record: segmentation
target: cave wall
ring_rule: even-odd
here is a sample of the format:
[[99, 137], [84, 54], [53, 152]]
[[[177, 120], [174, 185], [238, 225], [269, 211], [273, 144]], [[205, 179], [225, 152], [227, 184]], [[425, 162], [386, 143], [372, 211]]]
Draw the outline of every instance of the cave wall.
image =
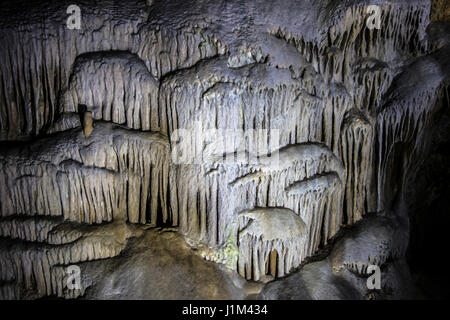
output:
[[[0, 235], [18, 245], [4, 244], [1, 253], [5, 256], [0, 269], [3, 297], [22, 296], [24, 291], [36, 289], [36, 296], [63, 294], [60, 266], [119, 255], [131, 231], [110, 249], [100, 241], [87, 249], [79, 248], [81, 241], [91, 241], [100, 235], [85, 234], [84, 227], [108, 228], [110, 222], [140, 224], [161, 227], [176, 227], [190, 246], [197, 248], [205, 259], [223, 263], [250, 281], [264, 278], [272, 252], [277, 251], [276, 277], [285, 276], [324, 246], [345, 226], [351, 226], [370, 213], [409, 220], [401, 207], [405, 185], [426, 149], [427, 134], [441, 97], [448, 93], [448, 45], [442, 37], [437, 47], [430, 39], [429, 19], [435, 20], [435, 1], [377, 1], [381, 9], [381, 29], [367, 28], [366, 1], [289, 1], [285, 3], [228, 1], [147, 2], [135, 0], [119, 4], [114, 1], [82, 2], [82, 29], [73, 31], [66, 27], [68, 1], [49, 1], [28, 5], [20, 1], [1, 10], [0, 33], [5, 45], [0, 50], [0, 138], [3, 147], [0, 156]], [[267, 130], [264, 142], [279, 156], [275, 167], [267, 154], [250, 163], [247, 154], [239, 159], [240, 145], [221, 145], [214, 135], [203, 145], [193, 147], [202, 160], [198, 163], [178, 163], [173, 153], [181, 142], [176, 137], [180, 130], [204, 132], [213, 129], [228, 135], [230, 129], [238, 142], [247, 131]], [[75, 241], [52, 240], [59, 229], [74, 222], [82, 235]], [[395, 257], [405, 255], [408, 236], [396, 239]], [[94, 120], [92, 133], [88, 136], [83, 131], [83, 117], [88, 111]], [[273, 229], [289, 225], [283, 235]], [[80, 257], [69, 253], [76, 249]], [[353, 261], [340, 261], [347, 266]]]
[[448, 1], [442, 0], [434, 0], [430, 2], [432, 2], [431, 9], [431, 13], [430, 18], [432, 22], [439, 21], [450, 21], [450, 5]]

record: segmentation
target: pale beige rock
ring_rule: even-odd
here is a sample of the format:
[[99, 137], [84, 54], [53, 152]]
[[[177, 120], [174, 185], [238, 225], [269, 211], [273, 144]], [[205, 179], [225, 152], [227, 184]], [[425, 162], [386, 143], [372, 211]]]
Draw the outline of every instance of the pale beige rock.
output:
[[89, 111], [85, 111], [83, 115], [83, 129], [84, 135], [86, 138], [89, 137], [92, 132], [93, 128], [93, 123], [92, 112]]

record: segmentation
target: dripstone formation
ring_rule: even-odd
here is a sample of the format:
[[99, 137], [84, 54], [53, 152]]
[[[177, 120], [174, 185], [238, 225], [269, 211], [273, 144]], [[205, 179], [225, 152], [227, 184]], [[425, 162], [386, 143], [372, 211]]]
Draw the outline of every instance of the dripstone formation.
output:
[[[408, 206], [405, 196], [409, 182], [414, 180], [429, 150], [430, 133], [443, 108], [449, 108], [450, 30], [444, 14], [435, 13], [440, 1], [405, 0], [341, 1], [324, 0], [186, 1], [42, 1], [35, 3], [15, 0], [0, 9], [0, 146], [0, 299], [14, 299], [50, 297], [81, 298], [201, 298], [334, 299], [409, 298], [418, 296], [405, 259], [410, 237]], [[81, 8], [80, 29], [68, 28], [66, 8], [73, 3]], [[366, 286], [369, 266], [381, 267], [381, 289], [373, 291]], [[81, 288], [69, 288], [67, 268], [75, 264], [81, 269]], [[253, 154], [241, 142], [262, 144], [263, 153]], [[379, 18], [379, 29], [369, 22]]]

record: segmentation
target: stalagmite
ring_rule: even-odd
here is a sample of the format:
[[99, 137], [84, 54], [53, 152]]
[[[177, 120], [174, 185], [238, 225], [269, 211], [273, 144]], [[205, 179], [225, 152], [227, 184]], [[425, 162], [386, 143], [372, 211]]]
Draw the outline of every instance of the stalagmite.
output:
[[93, 112], [87, 111], [83, 113], [83, 127], [84, 135], [86, 138], [89, 137], [92, 132], [93, 128], [93, 124], [92, 113]]

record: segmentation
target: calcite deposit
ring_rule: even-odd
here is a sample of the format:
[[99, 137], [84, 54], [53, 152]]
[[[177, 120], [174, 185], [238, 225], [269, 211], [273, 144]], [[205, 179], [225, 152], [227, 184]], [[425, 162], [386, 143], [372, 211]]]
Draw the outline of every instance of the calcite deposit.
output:
[[[446, 1], [400, 0], [343, 0], [240, 1], [236, 0], [148, 1], [142, 0], [73, 2], [48, 0], [30, 3], [18, 0], [5, 4], [0, 10], [0, 187], [0, 299], [30, 299], [46, 297], [84, 298], [191, 298], [236, 298], [363, 299], [375, 296], [365, 285], [368, 265], [388, 268], [382, 283], [395, 289], [376, 292], [376, 298], [409, 298], [417, 295], [405, 259], [410, 237], [408, 206], [404, 199], [410, 182], [415, 178], [428, 151], [432, 127], [443, 108], [448, 108], [450, 65], [450, 33]], [[66, 8], [75, 3], [81, 11], [80, 28], [68, 28]], [[68, 266], [81, 266], [82, 289], [68, 287]], [[368, 21], [379, 18], [378, 29]], [[379, 9], [373, 14], [367, 7], [371, 5]]]

